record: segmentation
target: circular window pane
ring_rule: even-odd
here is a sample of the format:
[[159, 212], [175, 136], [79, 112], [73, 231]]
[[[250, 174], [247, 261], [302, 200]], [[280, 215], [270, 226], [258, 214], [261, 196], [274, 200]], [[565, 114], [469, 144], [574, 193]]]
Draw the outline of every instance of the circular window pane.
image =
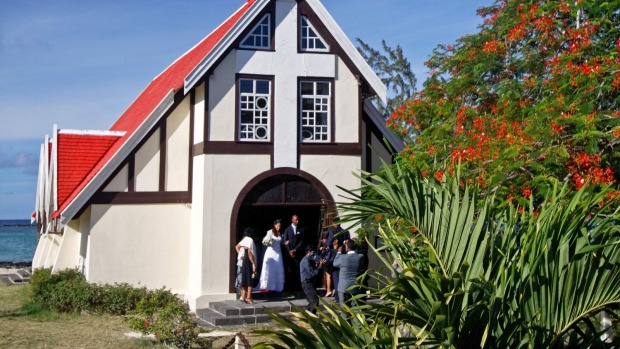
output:
[[313, 138], [313, 132], [309, 129], [303, 129], [302, 132], [302, 139], [305, 140], [312, 140]]
[[267, 98], [265, 97], [258, 97], [255, 102], [257, 107], [257, 108], [261, 109], [265, 109], [267, 106]]
[[267, 137], [267, 127], [265, 126], [258, 126], [255, 128], [255, 132], [257, 139], [266, 139]]

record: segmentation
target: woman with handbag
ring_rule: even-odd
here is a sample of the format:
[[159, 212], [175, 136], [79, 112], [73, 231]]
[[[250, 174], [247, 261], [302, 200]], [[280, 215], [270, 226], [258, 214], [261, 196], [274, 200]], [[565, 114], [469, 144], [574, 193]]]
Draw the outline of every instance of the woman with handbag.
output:
[[252, 287], [253, 287], [256, 274], [256, 262], [255, 264], [256, 247], [252, 238], [254, 230], [251, 228], [246, 228], [244, 231], [244, 237], [235, 247], [238, 255], [237, 260], [237, 282], [239, 283], [240, 297], [240, 301], [244, 303], [253, 304], [252, 293]]

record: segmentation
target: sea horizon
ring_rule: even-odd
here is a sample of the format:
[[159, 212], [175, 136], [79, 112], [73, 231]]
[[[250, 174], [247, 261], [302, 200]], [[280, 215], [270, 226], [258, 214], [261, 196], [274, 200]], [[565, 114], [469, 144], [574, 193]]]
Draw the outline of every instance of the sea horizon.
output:
[[31, 263], [37, 246], [37, 224], [31, 224], [29, 219], [0, 219], [0, 263]]

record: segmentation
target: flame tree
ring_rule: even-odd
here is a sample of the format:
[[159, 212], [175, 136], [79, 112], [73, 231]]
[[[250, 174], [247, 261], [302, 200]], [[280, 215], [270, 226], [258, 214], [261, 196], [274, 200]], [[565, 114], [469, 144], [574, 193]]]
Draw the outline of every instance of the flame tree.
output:
[[620, 169], [618, 144], [620, 135], [620, 2], [595, 0], [555, 1], [540, 0], [528, 1], [506, 0], [478, 10], [484, 21], [477, 34], [462, 37], [453, 45], [439, 45], [426, 63], [431, 73], [420, 91], [398, 108], [386, 122], [405, 138], [408, 144], [400, 157], [401, 162], [420, 168], [424, 175], [440, 177], [453, 174], [457, 164], [461, 163], [462, 177], [470, 184], [477, 184], [485, 191], [498, 192], [500, 198], [526, 200], [535, 192], [542, 196], [548, 188], [549, 176], [567, 180], [575, 190], [587, 183], [608, 184], [617, 182]]

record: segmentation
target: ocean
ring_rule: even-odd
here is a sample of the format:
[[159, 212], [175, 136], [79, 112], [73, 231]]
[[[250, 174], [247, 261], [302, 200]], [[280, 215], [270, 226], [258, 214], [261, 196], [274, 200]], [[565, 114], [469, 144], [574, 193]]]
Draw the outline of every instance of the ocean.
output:
[[30, 220], [0, 220], [0, 262], [11, 262], [16, 263], [31, 262], [35, 252], [37, 244], [37, 226], [30, 224]]

